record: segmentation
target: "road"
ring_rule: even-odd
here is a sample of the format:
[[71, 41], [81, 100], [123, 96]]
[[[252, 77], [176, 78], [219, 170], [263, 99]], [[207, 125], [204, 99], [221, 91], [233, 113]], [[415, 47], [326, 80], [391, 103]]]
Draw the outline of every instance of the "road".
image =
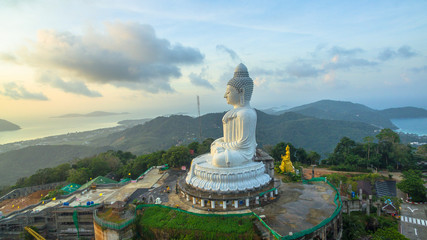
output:
[[401, 215], [400, 230], [403, 235], [412, 240], [422, 240], [427, 239], [427, 205], [418, 205], [406, 203], [401, 203]]

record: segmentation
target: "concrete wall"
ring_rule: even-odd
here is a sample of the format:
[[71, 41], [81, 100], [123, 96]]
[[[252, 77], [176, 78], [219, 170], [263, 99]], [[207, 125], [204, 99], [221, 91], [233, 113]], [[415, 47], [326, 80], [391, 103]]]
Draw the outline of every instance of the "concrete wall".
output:
[[113, 240], [126, 239], [130, 239], [132, 238], [134, 234], [132, 229], [132, 225], [129, 226], [121, 230], [114, 230], [106, 228], [103, 228], [94, 221], [95, 240]]
[[95, 240], [119, 240], [119, 232], [117, 231], [106, 228], [103, 230], [101, 226], [100, 226], [94, 222]]

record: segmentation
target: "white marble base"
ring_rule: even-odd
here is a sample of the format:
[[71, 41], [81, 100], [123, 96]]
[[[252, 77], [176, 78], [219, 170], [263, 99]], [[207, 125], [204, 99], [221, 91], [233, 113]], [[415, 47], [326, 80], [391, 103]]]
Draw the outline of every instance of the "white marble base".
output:
[[269, 175], [265, 173], [265, 167], [263, 163], [259, 162], [250, 162], [241, 166], [222, 168], [213, 166], [210, 162], [211, 154], [204, 154], [194, 159], [191, 167], [186, 179], [186, 183], [198, 189], [207, 191], [227, 193], [243, 191], [250, 191], [268, 184], [271, 179]]

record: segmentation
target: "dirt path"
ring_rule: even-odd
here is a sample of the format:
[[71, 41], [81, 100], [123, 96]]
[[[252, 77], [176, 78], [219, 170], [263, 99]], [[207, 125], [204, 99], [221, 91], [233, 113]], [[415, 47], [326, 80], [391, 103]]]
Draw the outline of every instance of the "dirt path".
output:
[[15, 199], [8, 199], [1, 202], [0, 203], [0, 211], [5, 215], [15, 211], [20, 210], [30, 205], [37, 204], [40, 200], [42, 195], [45, 196], [50, 190], [40, 190], [24, 197], [19, 198]]

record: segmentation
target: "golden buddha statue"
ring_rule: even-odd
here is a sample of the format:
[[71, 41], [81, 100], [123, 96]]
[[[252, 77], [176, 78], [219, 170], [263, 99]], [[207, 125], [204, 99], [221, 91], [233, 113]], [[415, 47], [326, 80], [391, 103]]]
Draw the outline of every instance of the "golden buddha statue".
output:
[[286, 154], [285, 156], [281, 155], [282, 161], [281, 165], [279, 167], [281, 171], [281, 173], [288, 172], [296, 173], [295, 172], [295, 170], [291, 161], [290, 154], [290, 150], [289, 145], [287, 145], [286, 150]]

